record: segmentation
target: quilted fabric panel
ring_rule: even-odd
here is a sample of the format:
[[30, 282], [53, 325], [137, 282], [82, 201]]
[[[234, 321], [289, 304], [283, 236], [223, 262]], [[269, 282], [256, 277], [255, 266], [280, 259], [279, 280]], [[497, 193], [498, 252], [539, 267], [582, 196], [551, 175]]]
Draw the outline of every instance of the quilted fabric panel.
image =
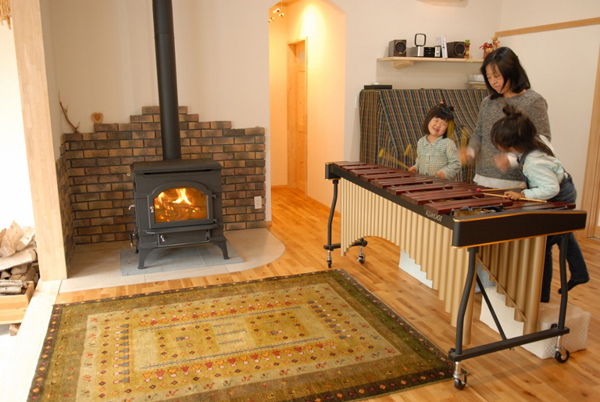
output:
[[[360, 95], [361, 161], [399, 168], [406, 168], [414, 164], [417, 143], [422, 134], [422, 124], [428, 111], [439, 102], [444, 101], [455, 108], [456, 119], [453, 133], [449, 133], [449, 138], [453, 139], [457, 146], [466, 145], [476, 125], [480, 104], [487, 94], [487, 90], [479, 89], [449, 90], [444, 89], [420, 89], [416, 90], [363, 90]], [[471, 182], [473, 175], [473, 165], [461, 168], [458, 180]]]

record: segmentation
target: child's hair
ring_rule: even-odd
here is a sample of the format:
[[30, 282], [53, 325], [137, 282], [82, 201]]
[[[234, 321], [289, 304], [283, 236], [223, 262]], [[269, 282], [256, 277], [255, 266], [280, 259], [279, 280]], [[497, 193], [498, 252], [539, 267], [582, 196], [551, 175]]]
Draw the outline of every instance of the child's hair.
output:
[[489, 98], [494, 99], [501, 96], [497, 91], [492, 88], [487, 77], [486, 67], [489, 65], [496, 66], [499, 72], [504, 79], [505, 85], [509, 85], [509, 89], [514, 93], [519, 93], [526, 89], [530, 89], [530, 83], [527, 75], [519, 60], [518, 56], [508, 47], [500, 47], [489, 54], [485, 57], [480, 70], [483, 75], [486, 86], [491, 94]]
[[424, 120], [422, 128], [424, 134], [429, 134], [429, 128], [428, 128], [430, 121], [434, 118], [439, 118], [449, 123], [448, 128], [444, 134], [442, 138], [447, 138], [449, 132], [452, 133], [453, 128], [454, 116], [454, 107], [446, 105], [445, 102], [441, 102], [440, 104], [435, 106], [429, 111]]
[[551, 156], [555, 156], [551, 150], [537, 135], [537, 130], [534, 124], [524, 112], [518, 110], [513, 106], [506, 104], [503, 109], [506, 116], [493, 124], [491, 131], [491, 142], [498, 148], [505, 150], [512, 148], [521, 153], [527, 153], [534, 150], [539, 150]]

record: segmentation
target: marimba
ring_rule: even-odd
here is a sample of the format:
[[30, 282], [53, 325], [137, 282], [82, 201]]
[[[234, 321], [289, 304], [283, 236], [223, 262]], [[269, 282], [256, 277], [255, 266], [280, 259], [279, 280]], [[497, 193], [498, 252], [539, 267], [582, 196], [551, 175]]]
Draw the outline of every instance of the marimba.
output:
[[[364, 237], [377, 236], [391, 241], [409, 254], [427, 275], [450, 317], [451, 324], [456, 327], [456, 347], [450, 350], [449, 355], [455, 363], [455, 386], [461, 390], [466, 384], [465, 372], [458, 367], [461, 360], [528, 343], [558, 336], [556, 359], [562, 362], [567, 360], [570, 353], [563, 354], [560, 345], [560, 336], [570, 332], [564, 325], [567, 302], [565, 257], [561, 250], [560, 263], [561, 280], [563, 292], [557, 326], [545, 331], [537, 331], [546, 236], [571, 232], [585, 228], [586, 212], [574, 209], [575, 205], [563, 202], [511, 201], [492, 189], [471, 184], [421, 175], [402, 170], [358, 162], [335, 162], [326, 164], [326, 178], [334, 182], [334, 195], [328, 225], [328, 264], [331, 268], [331, 251], [339, 247], [343, 256], [351, 246], [361, 245], [359, 261], [364, 262], [363, 247], [367, 244]], [[472, 323], [474, 287], [478, 259], [497, 285], [497, 291], [506, 295], [507, 305], [515, 308], [515, 320], [524, 322], [524, 335], [507, 340], [482, 285], [482, 292], [502, 337], [502, 341], [463, 350], [463, 344], [469, 344]], [[341, 243], [331, 244], [331, 227], [338, 196], [338, 181], [341, 189]]]

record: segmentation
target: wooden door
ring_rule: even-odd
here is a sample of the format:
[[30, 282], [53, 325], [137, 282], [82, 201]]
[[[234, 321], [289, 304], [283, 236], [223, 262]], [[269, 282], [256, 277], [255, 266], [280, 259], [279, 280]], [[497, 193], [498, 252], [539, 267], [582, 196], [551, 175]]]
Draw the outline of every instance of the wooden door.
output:
[[290, 44], [288, 63], [288, 181], [289, 187], [298, 189], [306, 193], [307, 163], [307, 82], [306, 45], [305, 41], [301, 41]]

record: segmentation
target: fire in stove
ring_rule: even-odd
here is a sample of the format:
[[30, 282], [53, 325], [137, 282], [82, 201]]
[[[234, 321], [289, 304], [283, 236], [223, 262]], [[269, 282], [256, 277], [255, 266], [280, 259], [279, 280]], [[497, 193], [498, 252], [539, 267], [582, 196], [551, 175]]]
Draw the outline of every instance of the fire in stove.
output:
[[160, 193], [154, 200], [154, 214], [156, 222], [165, 222], [184, 221], [198, 219], [205, 219], [208, 217], [207, 200], [207, 196], [201, 191], [195, 188], [187, 187], [181, 188], [171, 188]]

